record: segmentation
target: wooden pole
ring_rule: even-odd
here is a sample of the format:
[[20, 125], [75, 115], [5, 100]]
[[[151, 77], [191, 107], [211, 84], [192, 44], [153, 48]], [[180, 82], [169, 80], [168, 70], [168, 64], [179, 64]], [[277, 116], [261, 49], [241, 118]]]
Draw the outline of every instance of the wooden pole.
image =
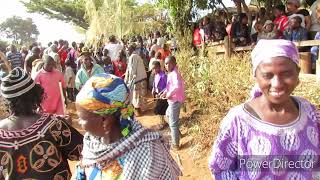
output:
[[61, 98], [63, 109], [63, 114], [66, 115], [67, 113], [65, 102], [65, 98], [63, 90], [62, 84], [63, 83], [59, 82], [59, 86]]
[[231, 43], [229, 36], [227, 36], [224, 38], [224, 42], [225, 54], [225, 59], [227, 59], [231, 58], [231, 45], [230, 41]]

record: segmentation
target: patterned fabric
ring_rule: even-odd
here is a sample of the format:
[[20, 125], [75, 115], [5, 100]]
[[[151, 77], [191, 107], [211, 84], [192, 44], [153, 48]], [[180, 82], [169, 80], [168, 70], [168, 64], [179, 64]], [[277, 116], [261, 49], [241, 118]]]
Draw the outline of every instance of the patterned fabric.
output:
[[23, 63], [22, 54], [18, 52], [14, 53], [10, 52], [7, 55], [7, 60], [11, 63], [11, 67], [12, 69], [18, 67], [23, 67]]
[[302, 162], [310, 162], [314, 161], [313, 168], [319, 168], [320, 143], [319, 139], [320, 125], [320, 114], [312, 104], [305, 99], [294, 97], [299, 106], [299, 115], [297, 119], [290, 124], [282, 125], [277, 125], [265, 122], [248, 111], [244, 104], [237, 106], [229, 111], [229, 112], [223, 120], [221, 124], [220, 131], [215, 141], [209, 162], [209, 166], [213, 174], [217, 180], [223, 179], [227, 180], [246, 179], [264, 179], [268, 180], [275, 179], [288, 180], [297, 179], [302, 180], [315, 179], [319, 179], [319, 169], [311, 169], [311, 166], [303, 166], [308, 169], [301, 168], [302, 166], [295, 165], [296, 168], [285, 166], [280, 167], [267, 165], [267, 169], [257, 166], [254, 169], [249, 166], [241, 164], [241, 160], [248, 162], [258, 163], [263, 162], [272, 162], [273, 158], [280, 158], [281, 163], [290, 162], [296, 162], [300, 160], [305, 160]]
[[[116, 168], [117, 172], [116, 174], [121, 174], [121, 179], [128, 180], [137, 179], [160, 180], [176, 180], [181, 174], [180, 169], [171, 156], [166, 145], [165, 146], [164, 141], [159, 133], [151, 131], [142, 127], [138, 122], [132, 120], [133, 127], [131, 132], [128, 137], [124, 137], [112, 144], [104, 144], [102, 138], [93, 136], [87, 133], [84, 138], [84, 148], [82, 152], [83, 158], [77, 169], [77, 180], [90, 179], [95, 168], [98, 168], [98, 173], [104, 174], [100, 172], [107, 169], [110, 170], [111, 164], [118, 163], [122, 169], [121, 173], [119, 168]], [[109, 178], [113, 180], [117, 178]]]
[[9, 74], [9, 75], [2, 79], [1, 88], [1, 93], [4, 98], [14, 98], [20, 96], [25, 93], [32, 89], [35, 85], [35, 83], [31, 78], [22, 68], [18, 67], [16, 68], [14, 68]]
[[122, 79], [114, 75], [104, 73], [100, 74], [94, 76], [89, 79], [78, 94], [76, 99], [76, 103], [85, 109], [96, 114], [101, 115], [108, 115], [113, 114], [120, 113], [120, 122], [121, 128], [125, 134], [122, 135], [127, 135], [130, 130], [130, 124], [129, 120], [132, 119], [133, 113], [134, 112], [132, 106], [128, 105], [129, 103], [129, 90], [126, 85]]
[[132, 104], [134, 107], [135, 108], [139, 108], [144, 109], [146, 104], [146, 100], [145, 98], [147, 94], [147, 82], [148, 81], [144, 80], [139, 82], [135, 84], [134, 83], [132, 94]]
[[57, 116], [53, 116], [45, 114], [30, 127], [20, 130], [11, 131], [0, 129], [0, 179], [28, 179], [41, 180], [45, 179], [64, 180], [69, 180], [71, 176], [67, 159], [72, 160], [79, 160], [80, 155], [82, 148], [82, 144], [83, 136], [61, 118]]

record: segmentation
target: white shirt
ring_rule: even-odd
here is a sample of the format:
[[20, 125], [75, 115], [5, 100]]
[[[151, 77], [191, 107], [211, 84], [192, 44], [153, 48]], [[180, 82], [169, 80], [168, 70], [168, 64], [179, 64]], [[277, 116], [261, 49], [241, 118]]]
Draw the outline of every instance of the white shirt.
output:
[[[64, 76], [66, 84], [68, 88], [75, 88], [75, 75], [72, 68], [70, 67], [66, 67], [65, 73]], [[71, 77], [71, 81], [70, 79]]]
[[160, 37], [158, 38], [157, 39], [157, 45], [161, 47], [163, 47], [163, 46], [165, 43], [165, 39], [161, 37]]
[[109, 54], [108, 54], [111, 59], [111, 61], [116, 61], [117, 59], [117, 58], [119, 51], [123, 49], [123, 46], [120, 44], [109, 43], [103, 48], [106, 49], [109, 51]]

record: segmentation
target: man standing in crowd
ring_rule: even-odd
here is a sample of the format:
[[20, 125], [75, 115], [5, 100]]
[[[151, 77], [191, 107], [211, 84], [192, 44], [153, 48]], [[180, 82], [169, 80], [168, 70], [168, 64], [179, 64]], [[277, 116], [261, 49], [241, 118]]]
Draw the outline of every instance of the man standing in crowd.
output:
[[49, 56], [51, 56], [54, 60], [56, 64], [56, 69], [61, 72], [62, 72], [62, 70], [60, 58], [58, 52], [58, 48], [56, 44], [52, 44], [54, 45], [51, 45], [51, 53], [50, 51]]
[[99, 65], [93, 62], [90, 52], [86, 51], [83, 51], [80, 56], [79, 59], [80, 62], [81, 60], [81, 67], [78, 71], [76, 75], [75, 84], [75, 86], [77, 90], [81, 90], [82, 87], [90, 77], [97, 74], [104, 73], [104, 69]]
[[16, 46], [12, 44], [11, 46], [10, 44], [10, 53], [9, 51], [7, 55], [7, 59], [11, 64], [11, 68], [14, 69], [16, 67], [23, 67], [23, 65], [22, 54], [18, 52], [17, 53], [17, 49]]
[[142, 112], [143, 107], [145, 104], [145, 100], [147, 92], [147, 75], [144, 64], [143, 60], [135, 51], [136, 47], [132, 43], [128, 48], [128, 53], [129, 57], [125, 76], [125, 80], [126, 84], [131, 85], [131, 83], [133, 83], [132, 94], [132, 105], [134, 106], [136, 113], [137, 116], [140, 116]]
[[28, 72], [30, 75], [32, 68], [32, 64], [36, 59], [40, 59], [40, 48], [36, 47], [33, 47], [32, 50], [32, 55], [27, 58], [24, 63], [24, 70]]
[[117, 60], [118, 52], [123, 49], [123, 46], [117, 42], [116, 37], [113, 35], [109, 37], [109, 43], [103, 48], [106, 49], [109, 51], [109, 55], [111, 59], [111, 61], [115, 61]]

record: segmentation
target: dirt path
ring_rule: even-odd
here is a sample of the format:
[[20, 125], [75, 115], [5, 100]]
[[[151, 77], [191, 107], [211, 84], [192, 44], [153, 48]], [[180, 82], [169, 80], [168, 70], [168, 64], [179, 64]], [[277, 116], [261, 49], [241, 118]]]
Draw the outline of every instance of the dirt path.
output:
[[[212, 179], [209, 171], [207, 167], [207, 156], [200, 158], [196, 158], [193, 148], [192, 144], [193, 138], [187, 133], [187, 129], [180, 129], [183, 136], [181, 140], [181, 150], [177, 151], [172, 151], [171, 153], [180, 166], [183, 172], [183, 176], [179, 179], [185, 180], [202, 179]], [[148, 104], [147, 105], [148, 109], [143, 113], [143, 116], [137, 118], [144, 126], [155, 130], [160, 121], [157, 116], [154, 115], [152, 110], [153, 104], [152, 100], [148, 100]], [[77, 121], [77, 117], [75, 113], [75, 109], [74, 104], [68, 106], [69, 113], [73, 118], [73, 126], [77, 128], [80, 132], [85, 133], [78, 124]], [[167, 128], [161, 132], [165, 138], [170, 138], [170, 132], [169, 128]], [[70, 162], [71, 166], [71, 169], [74, 169], [76, 162]], [[186, 114], [182, 113], [181, 117], [186, 116]], [[185, 117], [181, 119], [186, 119]]]

